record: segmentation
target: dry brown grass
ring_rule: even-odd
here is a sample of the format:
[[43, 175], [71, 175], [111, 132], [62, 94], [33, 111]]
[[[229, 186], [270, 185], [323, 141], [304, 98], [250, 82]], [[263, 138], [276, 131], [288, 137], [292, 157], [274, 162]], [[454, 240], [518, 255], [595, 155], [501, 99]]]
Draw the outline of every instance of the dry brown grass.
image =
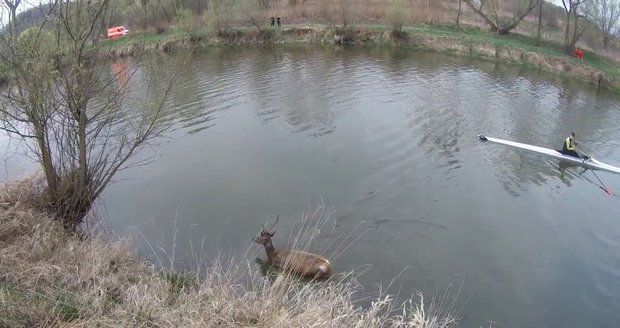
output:
[[[33, 180], [2, 186], [0, 197], [0, 327], [7, 327], [285, 327], [453, 327], [456, 323], [451, 314], [454, 310], [454, 302], [424, 304], [422, 296], [418, 294], [420, 302], [408, 301], [399, 306], [390, 295], [380, 294], [367, 309], [356, 305], [355, 295], [361, 288], [353, 274], [344, 274], [322, 283], [308, 283], [280, 275], [270, 278], [265, 278], [255, 266], [246, 261], [229, 262], [224, 265], [216, 261], [201, 271], [187, 272], [158, 268], [137, 258], [128, 240], [111, 242], [100, 236], [78, 237], [70, 234], [46, 215], [31, 209], [33, 201], [37, 202], [36, 193], [31, 192]], [[309, 240], [301, 233], [290, 235], [295, 240]], [[304, 221], [299, 231], [307, 231], [309, 221]]]
[[[276, 16], [283, 17], [285, 24], [298, 23], [329, 23], [341, 25], [346, 20], [348, 25], [361, 24], [381, 24], [385, 23], [386, 14], [395, 3], [391, 0], [307, 0], [302, 4], [300, 0], [297, 5], [290, 6], [285, 2], [278, 6], [270, 8], [267, 12], [267, 17]], [[402, 0], [402, 9], [413, 22], [421, 22], [434, 23], [450, 21], [452, 12], [449, 1], [444, 0]]]

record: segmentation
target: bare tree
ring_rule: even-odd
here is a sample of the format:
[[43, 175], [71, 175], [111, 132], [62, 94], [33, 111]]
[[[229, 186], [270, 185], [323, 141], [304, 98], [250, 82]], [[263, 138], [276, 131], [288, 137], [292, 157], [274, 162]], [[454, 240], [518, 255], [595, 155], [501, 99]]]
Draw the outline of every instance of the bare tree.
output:
[[[562, 3], [565, 10], [566, 15], [565, 38], [565, 51], [570, 54], [581, 37], [586, 27], [584, 26], [579, 26], [578, 19], [584, 16], [580, 14], [581, 6], [588, 0], [562, 0]], [[573, 26], [571, 28], [571, 18]]]
[[[159, 0], [135, 0], [135, 2], [130, 2], [128, 6], [131, 10], [134, 16], [131, 17], [132, 21], [138, 20], [142, 28], [147, 28], [161, 19], [165, 19], [166, 22], [171, 22], [174, 18], [177, 9], [175, 1]], [[111, 4], [117, 4], [116, 0], [114, 1], [110, 1]]]
[[165, 89], [160, 99], [151, 100], [145, 111], [128, 111], [125, 104], [128, 81], [118, 79], [118, 75], [127, 73], [110, 74], [106, 56], [98, 59], [91, 37], [106, 7], [110, 0], [54, 0], [48, 19], [39, 26], [33, 27], [23, 32], [17, 37], [2, 38], [1, 60], [7, 64], [11, 71], [11, 87], [3, 90], [0, 109], [0, 128], [22, 141], [41, 166], [45, 176], [46, 184], [45, 194], [47, 208], [69, 229], [75, 229], [92, 207], [95, 200], [112, 181], [117, 172], [132, 165], [130, 159], [139, 150], [166, 128], [161, 119], [164, 99], [172, 88], [172, 81]]
[[338, 0], [338, 8], [335, 10], [338, 12], [337, 17], [341, 24], [342, 29], [346, 29], [353, 23], [355, 15], [352, 11], [352, 0]]
[[215, 25], [218, 34], [223, 34], [227, 31], [231, 29], [231, 26], [234, 12], [235, 0], [211, 0], [209, 3], [209, 8], [208, 12], [210, 17], [210, 22]]
[[607, 49], [610, 41], [618, 35], [618, 24], [620, 17], [620, 1], [616, 0], [591, 0], [585, 4], [585, 11], [587, 16], [594, 21], [600, 30], [604, 48]]
[[393, 35], [401, 35], [403, 26], [408, 20], [408, 15], [405, 9], [405, 5], [403, 0], [394, 0], [391, 5], [387, 11], [385, 16], [386, 22], [392, 26]]
[[[474, 12], [484, 19], [485, 23], [490, 26], [491, 31], [501, 35], [510, 33], [533, 9], [537, 7], [542, 0], [463, 0]], [[510, 12], [511, 16], [506, 16], [505, 12]]]
[[249, 20], [250, 23], [256, 27], [259, 32], [263, 31], [262, 30], [259, 22], [263, 21], [264, 17], [263, 5], [269, 5], [268, 1], [260, 2], [262, 1], [257, 1], [237, 0], [234, 4], [233, 10], [245, 19]]
[[271, 5], [271, 1], [269, 0], [257, 0], [258, 4], [261, 10], [262, 9], [268, 9]]
[[11, 30], [15, 31], [16, 27], [17, 19], [16, 20], [17, 9], [21, 3], [21, 0], [4, 0], [4, 3], [9, 10], [9, 16], [10, 14], [9, 21], [9, 26]]

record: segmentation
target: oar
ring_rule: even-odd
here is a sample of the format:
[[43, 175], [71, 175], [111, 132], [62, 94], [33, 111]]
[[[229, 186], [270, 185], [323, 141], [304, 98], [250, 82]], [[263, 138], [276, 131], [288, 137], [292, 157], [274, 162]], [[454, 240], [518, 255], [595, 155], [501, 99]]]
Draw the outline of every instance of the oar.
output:
[[586, 163], [586, 159], [584, 159], [581, 155], [587, 156], [588, 158], [592, 158], [579, 150], [575, 147], [575, 149], [580, 158], [582, 159], [584, 164], [588, 167], [600, 183], [601, 185], [600, 187], [608, 194], [611, 196], [614, 196], [613, 192], [607, 187], [605, 185], [602, 181], [590, 166]]

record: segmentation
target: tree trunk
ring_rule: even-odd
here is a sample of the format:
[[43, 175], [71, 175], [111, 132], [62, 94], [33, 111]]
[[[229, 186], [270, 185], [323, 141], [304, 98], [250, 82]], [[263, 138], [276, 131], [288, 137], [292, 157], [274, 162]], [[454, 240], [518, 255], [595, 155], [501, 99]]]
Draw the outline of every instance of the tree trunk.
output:
[[538, 25], [537, 38], [539, 45], [542, 41], [542, 14], [543, 6], [543, 2], [542, 0], [539, 4], [538, 19]]
[[[539, 3], [539, 1], [530, 1], [527, 7], [521, 11], [517, 12], [507, 26], [498, 16], [497, 8], [494, 9], [495, 11], [485, 15], [483, 7], [485, 3], [484, 1], [480, 2], [479, 8], [472, 3], [473, 0], [463, 0], [468, 6], [471, 9], [480, 17], [484, 20], [486, 24], [490, 26], [490, 31], [502, 35], [510, 34], [511, 31], [516, 28], [519, 24]], [[490, 5], [494, 5], [492, 0]]]
[[497, 29], [496, 33], [499, 35], [506, 35], [510, 34], [510, 31], [514, 28], [508, 27], [504, 28], [501, 28]]
[[[573, 24], [574, 24], [572, 36], [568, 33], [567, 37], [566, 50], [567, 54], [571, 54], [584, 31], [586, 27], [579, 28], [578, 21], [578, 15], [576, 10], [572, 11], [574, 21]], [[567, 26], [569, 26], [568, 23]]]
[[570, 17], [572, 13], [572, 8], [571, 11], [567, 12], [566, 18], [565, 35], [565, 41], [566, 51], [570, 53], [572, 51], [572, 47], [570, 47], [570, 42], [571, 44], [570, 37]]
[[457, 14], [456, 25], [457, 29], [460, 29], [460, 20], [462, 12], [462, 0], [458, 0], [458, 9]]
[[17, 8], [20, 4], [20, 0], [12, 2], [7, 0], [4, 1], [4, 2], [10, 13], [9, 30], [12, 37], [12, 41], [16, 42], [17, 38], [17, 23], [16, 14]]
[[48, 189], [48, 193], [51, 197], [52, 201], [56, 200], [57, 195], [58, 183], [58, 178], [56, 175], [56, 171], [51, 157], [50, 150], [45, 132], [45, 128], [39, 123], [34, 120], [33, 124], [37, 138], [38, 147], [41, 153], [41, 163], [46, 179]]
[[86, 107], [80, 110], [81, 114], [78, 121], [78, 138], [79, 164], [78, 187], [79, 191], [88, 189], [88, 178], [87, 145], [86, 128], [87, 124], [86, 111]]
[[574, 19], [573, 23], [574, 25], [573, 30], [570, 47], [571, 50], [574, 49], [577, 42], [579, 38], [578, 35], [579, 32], [578, 31], [579, 26], [578, 25], [578, 21], [577, 10], [573, 11], [574, 16], [573, 19]]
[[498, 28], [497, 24], [486, 16], [482, 11], [474, 6], [471, 2], [471, 0], [467, 1], [465, 1], [469, 8], [473, 10], [477, 15], [481, 17], [490, 28], [491, 32], [497, 32]]
[[16, 10], [13, 10], [13, 7], [11, 10], [11, 22], [12, 27], [15, 32], [17, 31], [16, 27], [17, 22], [16, 15]]

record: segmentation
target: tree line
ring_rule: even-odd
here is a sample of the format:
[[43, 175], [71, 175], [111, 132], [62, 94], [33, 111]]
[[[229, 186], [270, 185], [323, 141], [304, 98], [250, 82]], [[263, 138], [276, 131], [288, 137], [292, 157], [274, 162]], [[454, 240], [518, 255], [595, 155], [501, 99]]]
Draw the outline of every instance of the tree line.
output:
[[[567, 52], [571, 52], [585, 31], [588, 22], [593, 22], [599, 30], [604, 48], [608, 48], [609, 42], [620, 35], [620, 30], [618, 25], [620, 17], [620, 1], [616, 0], [562, 0], [562, 7], [565, 13], [564, 45]], [[509, 33], [516, 28], [523, 19], [535, 11], [538, 18], [537, 38], [542, 39], [542, 21], [544, 0], [456, 0], [464, 3], [473, 11], [480, 16], [489, 27], [491, 31], [501, 35]]]
[[[333, 4], [330, 10], [346, 12], [346, 8], [356, 5], [356, 0], [191, 0], [116, 0], [108, 3], [98, 20], [97, 33], [103, 34], [106, 27], [116, 24], [130, 23], [142, 29], [153, 27], [178, 21], [179, 17], [190, 15], [199, 16], [209, 12], [221, 24], [226, 18], [234, 13], [265, 10], [275, 8], [303, 6], [312, 3], [323, 5]], [[604, 49], [608, 48], [610, 42], [620, 35], [618, 24], [620, 17], [620, 0], [561, 0], [560, 8], [564, 9], [564, 19], [565, 24], [564, 43], [567, 51], [573, 49], [583, 34], [587, 26], [591, 25], [598, 30]], [[511, 33], [527, 17], [532, 14], [538, 17], [538, 39], [542, 38], [544, 7], [554, 5], [544, 0], [444, 0], [433, 3], [441, 3], [446, 6], [452, 3], [458, 3], [456, 22], [458, 26], [462, 12], [465, 8], [478, 15], [491, 31], [501, 35]], [[43, 18], [49, 7], [48, 3], [21, 13], [14, 17], [17, 29], [22, 30]], [[401, 27], [406, 19], [404, 6], [413, 0], [386, 0], [382, 2], [387, 8], [384, 14], [396, 20], [395, 25]], [[19, 6], [22, 0], [3, 0], [5, 7]], [[334, 15], [326, 10], [325, 16]]]
[[[190, 15], [195, 16], [210, 14], [215, 22], [216, 28], [221, 29], [233, 14], [248, 16], [248, 22], [256, 22], [251, 12], [286, 7], [297, 7], [313, 4], [327, 8], [324, 13], [325, 19], [341, 13], [345, 22], [349, 20], [349, 8], [367, 0], [208, 0], [116, 0], [108, 3], [98, 18], [98, 23], [95, 27], [98, 36], [105, 34], [106, 27], [117, 24], [129, 24], [144, 29], [170, 24]], [[456, 24], [460, 26], [460, 20], [463, 10], [469, 10], [479, 16], [491, 31], [500, 35], [511, 33], [527, 16], [534, 15], [538, 18], [537, 38], [542, 39], [543, 17], [547, 13], [554, 15], [543, 7], [556, 7], [545, 0], [445, 0], [432, 3], [447, 6], [458, 6], [456, 13]], [[604, 48], [608, 48], [610, 42], [619, 36], [620, 0], [561, 0], [560, 8], [564, 10], [564, 45], [569, 52], [580, 39], [586, 28], [590, 26], [597, 30]], [[400, 29], [407, 19], [406, 6], [419, 1], [405, 0], [383, 0], [386, 9], [384, 14], [396, 29]], [[15, 18], [17, 30], [22, 30], [31, 25], [42, 20], [49, 8], [48, 3], [21, 13]], [[7, 8], [20, 5], [21, 0], [2, 0]]]

